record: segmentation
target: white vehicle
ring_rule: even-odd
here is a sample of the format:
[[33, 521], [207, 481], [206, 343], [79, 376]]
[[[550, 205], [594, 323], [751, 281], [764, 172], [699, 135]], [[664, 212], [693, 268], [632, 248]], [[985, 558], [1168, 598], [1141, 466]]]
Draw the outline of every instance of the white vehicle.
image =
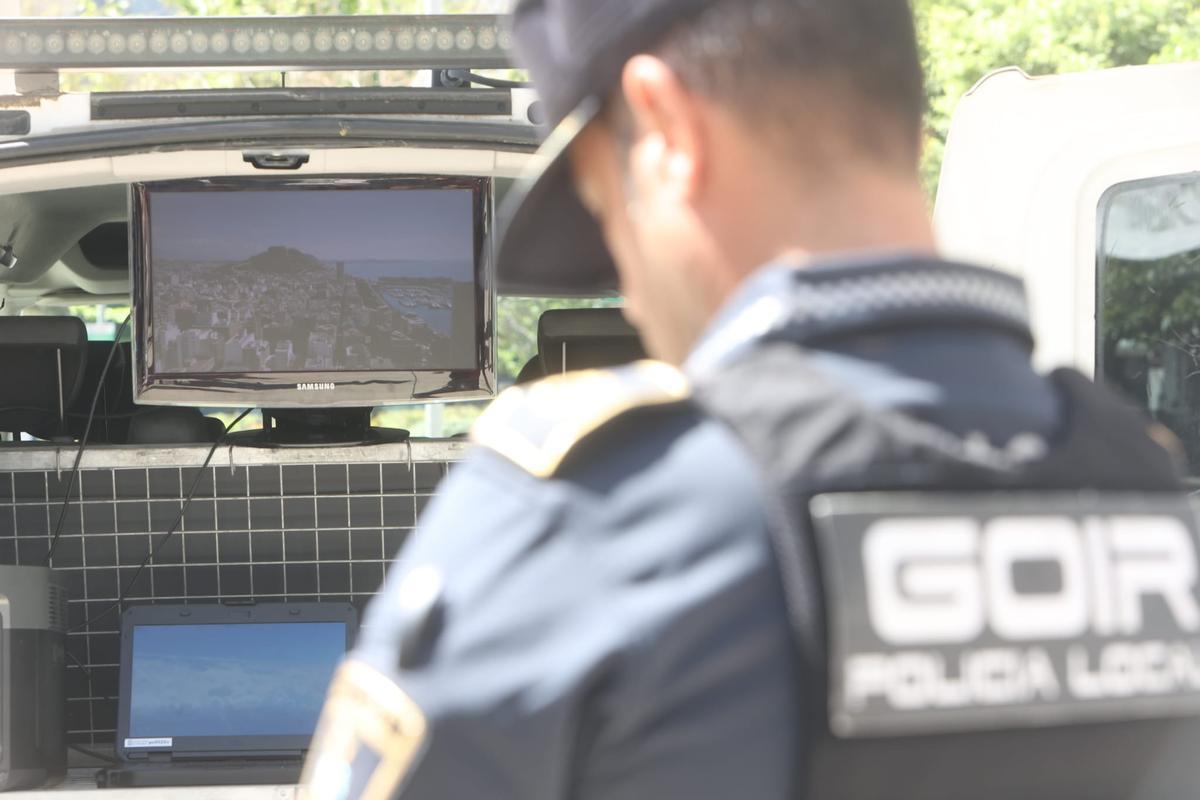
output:
[[1200, 239], [1200, 109], [1194, 101], [1200, 86], [1200, 63], [1127, 68], [1052, 77], [1030, 77], [1016, 69], [999, 70], [983, 80], [960, 102], [948, 140], [935, 217], [947, 255], [1013, 271], [1026, 279], [1031, 295], [1038, 346], [1036, 360], [1042, 368], [1070, 365], [1118, 387], [1183, 442], [1191, 475], [1200, 474]]

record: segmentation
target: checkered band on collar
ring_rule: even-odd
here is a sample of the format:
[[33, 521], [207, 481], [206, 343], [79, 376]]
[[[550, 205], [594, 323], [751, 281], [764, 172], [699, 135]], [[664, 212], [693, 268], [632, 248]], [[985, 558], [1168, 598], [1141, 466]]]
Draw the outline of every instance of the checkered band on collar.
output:
[[703, 374], [758, 341], [785, 339], [804, 346], [840, 338], [941, 325], [991, 328], [1015, 337], [1031, 348], [1033, 343], [1025, 288], [1020, 278], [993, 270], [946, 262], [907, 257], [868, 262], [834, 262], [805, 268], [773, 269], [751, 282], [715, 324], [688, 361], [687, 371], [694, 375]]
[[872, 268], [847, 269], [843, 275], [836, 268], [809, 274], [802, 270], [795, 271], [790, 297], [785, 300], [785, 312], [776, 331], [806, 340], [870, 332], [885, 328], [951, 323], [1000, 327], [1032, 344], [1030, 317], [1024, 285], [1018, 278], [995, 271], [955, 264], [914, 262], [901, 265], [882, 265]]

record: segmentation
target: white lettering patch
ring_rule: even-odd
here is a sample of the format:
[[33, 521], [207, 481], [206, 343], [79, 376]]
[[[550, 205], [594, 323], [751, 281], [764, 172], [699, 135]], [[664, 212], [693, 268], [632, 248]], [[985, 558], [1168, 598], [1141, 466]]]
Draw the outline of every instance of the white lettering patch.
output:
[[824, 573], [830, 635], [830, 724], [842, 736], [920, 733], [1200, 713], [1200, 572], [1194, 514], [1183, 497], [989, 496], [898, 495], [833, 495], [816, 498], [811, 507]]

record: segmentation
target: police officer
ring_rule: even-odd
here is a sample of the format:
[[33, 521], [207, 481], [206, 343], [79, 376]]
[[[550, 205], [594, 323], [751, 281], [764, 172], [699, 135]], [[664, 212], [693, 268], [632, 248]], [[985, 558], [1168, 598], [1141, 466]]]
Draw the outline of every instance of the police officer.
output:
[[1029, 366], [1032, 342], [1023, 289], [1014, 277], [938, 259], [918, 174], [924, 94], [911, 12], [905, 0], [520, 0], [514, 16], [516, 38], [554, 128], [504, 240], [500, 270], [510, 285], [582, 291], [616, 285], [655, 362], [552, 379], [502, 395], [476, 427], [474, 452], [447, 480], [369, 612], [359, 645], [336, 679], [306, 772], [317, 798], [891, 798], [1177, 798], [1196, 794], [1198, 665], [1195, 530], [1168, 453], [1148, 437], [1144, 420], [1073, 372], [1041, 377]]

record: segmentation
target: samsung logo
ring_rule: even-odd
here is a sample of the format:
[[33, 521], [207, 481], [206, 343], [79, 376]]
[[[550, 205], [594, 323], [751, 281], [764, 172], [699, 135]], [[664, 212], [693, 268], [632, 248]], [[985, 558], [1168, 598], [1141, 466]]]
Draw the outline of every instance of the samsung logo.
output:
[[332, 391], [336, 388], [334, 383], [298, 383], [296, 387], [298, 391]]

